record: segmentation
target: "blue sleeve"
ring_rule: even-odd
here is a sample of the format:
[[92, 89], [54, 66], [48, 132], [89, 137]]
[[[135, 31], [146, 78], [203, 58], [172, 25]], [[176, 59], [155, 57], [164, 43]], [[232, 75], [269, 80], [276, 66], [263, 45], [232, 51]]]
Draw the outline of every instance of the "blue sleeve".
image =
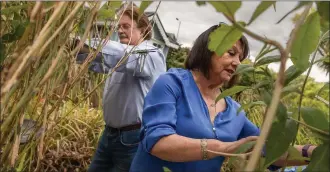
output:
[[[250, 136], [259, 136], [260, 134], [260, 129], [247, 118], [244, 113], [244, 125], [238, 139], [241, 139]], [[275, 171], [281, 168], [281, 167], [273, 165], [270, 165], [270, 166], [266, 168], [270, 169], [268, 170]], [[264, 146], [263, 150], [262, 151], [262, 156], [265, 156], [266, 151]]]
[[141, 141], [143, 148], [146, 152], [151, 152], [153, 147], [162, 137], [174, 134], [176, 133], [176, 123], [177, 119], [176, 110], [176, 102], [181, 92], [180, 88], [176, 82], [174, 78], [167, 74], [163, 74], [158, 78], [153, 86], [150, 90], [145, 98], [144, 109], [143, 108], [142, 121], [143, 127], [141, 131]]
[[[109, 41], [105, 43], [101, 50], [102, 55], [104, 58], [104, 62], [109, 68], [114, 68], [119, 61], [123, 57], [127, 54], [131, 53], [126, 61], [120, 66], [116, 70], [116, 72], [129, 72], [138, 77], [151, 77], [154, 73], [159, 71], [164, 72], [166, 69], [165, 58], [163, 54], [160, 50], [156, 48], [152, 49], [151, 47], [153, 47], [151, 43], [148, 46], [148, 42], [144, 42], [137, 46], [133, 50], [133, 46], [122, 44], [118, 42], [109, 40]], [[86, 44], [96, 49], [100, 43], [99, 39], [86, 40], [85, 44]], [[101, 47], [104, 44], [102, 43]]]
[[259, 136], [260, 132], [259, 128], [254, 124], [246, 117], [245, 113], [243, 114], [244, 122], [243, 127], [239, 135], [238, 140], [249, 136]]

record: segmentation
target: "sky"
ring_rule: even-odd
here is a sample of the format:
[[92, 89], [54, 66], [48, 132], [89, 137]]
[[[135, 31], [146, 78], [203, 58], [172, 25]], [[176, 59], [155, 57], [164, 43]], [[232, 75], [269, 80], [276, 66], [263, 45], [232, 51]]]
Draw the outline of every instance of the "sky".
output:
[[[176, 36], [179, 26], [179, 21], [181, 22], [178, 37], [178, 42], [184, 46], [191, 47], [194, 41], [200, 34], [211, 26], [223, 22], [230, 23], [222, 14], [217, 12], [211, 5], [198, 6], [195, 1], [162, 1], [157, 12], [164, 27], [167, 32], [174, 33]], [[276, 22], [297, 5], [297, 1], [281, 1], [276, 3], [276, 12], [273, 7], [269, 8], [252, 23], [246, 28], [258, 34], [266, 36], [271, 39], [276, 40], [284, 46], [288, 39], [290, 33], [294, 26], [294, 25], [291, 19], [295, 14], [290, 15], [280, 23], [276, 25]], [[254, 11], [260, 1], [242, 1], [242, 5], [235, 15], [236, 20], [248, 22]], [[317, 67], [313, 66], [310, 76], [314, 78], [318, 82], [325, 82], [329, 81], [329, 75]], [[259, 42], [248, 36], [247, 36], [250, 46], [250, 58], [252, 61], [264, 44]], [[154, 2], [144, 11], [155, 11], [159, 2]], [[279, 64], [272, 64], [268, 67], [278, 72]], [[293, 64], [289, 59], [287, 63], [287, 68]], [[302, 12], [302, 9], [297, 11], [298, 12]], [[139, 5], [139, 2], [134, 2], [138, 5]]]

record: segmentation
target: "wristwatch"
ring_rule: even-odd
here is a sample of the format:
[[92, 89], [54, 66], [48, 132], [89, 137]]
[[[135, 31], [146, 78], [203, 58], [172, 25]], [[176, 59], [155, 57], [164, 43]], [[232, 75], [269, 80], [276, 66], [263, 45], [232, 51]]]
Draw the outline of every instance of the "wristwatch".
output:
[[207, 160], [208, 159], [207, 146], [207, 140], [205, 139], [201, 139], [201, 146], [202, 156], [202, 160]]
[[[302, 156], [305, 157], [309, 158], [308, 154], [308, 150], [311, 145], [309, 144], [305, 145], [304, 145], [302, 149]], [[305, 162], [311, 162], [309, 160], [305, 160]]]

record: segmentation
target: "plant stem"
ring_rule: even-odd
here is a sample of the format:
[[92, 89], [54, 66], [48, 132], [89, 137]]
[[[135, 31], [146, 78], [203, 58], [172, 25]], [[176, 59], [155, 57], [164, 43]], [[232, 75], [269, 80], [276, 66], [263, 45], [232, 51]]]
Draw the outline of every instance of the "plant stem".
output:
[[329, 133], [325, 131], [318, 129], [307, 124], [303, 122], [290, 117], [288, 118], [298, 123], [299, 124], [301, 124], [313, 130], [318, 132], [329, 136]]
[[298, 22], [297, 22], [295, 27], [291, 34], [291, 36], [286, 49], [283, 48], [281, 44], [276, 41], [270, 40], [266, 38], [260, 36], [250, 31], [233, 20], [231, 20], [228, 16], [224, 14], [227, 18], [229, 20], [233, 23], [233, 25], [241, 30], [253, 38], [266, 43], [273, 45], [279, 49], [281, 55], [281, 59], [279, 72], [278, 77], [275, 84], [275, 88], [273, 92], [273, 95], [270, 106], [266, 113], [264, 123], [263, 123], [260, 135], [252, 152], [252, 155], [244, 171], [254, 171], [261, 153], [261, 151], [268, 135], [277, 109], [278, 104], [280, 100], [281, 91], [283, 87], [284, 83], [284, 75], [286, 62], [288, 58], [288, 54], [291, 49], [292, 43], [295, 39], [298, 30], [303, 23], [313, 3], [310, 3], [305, 9], [302, 16]]

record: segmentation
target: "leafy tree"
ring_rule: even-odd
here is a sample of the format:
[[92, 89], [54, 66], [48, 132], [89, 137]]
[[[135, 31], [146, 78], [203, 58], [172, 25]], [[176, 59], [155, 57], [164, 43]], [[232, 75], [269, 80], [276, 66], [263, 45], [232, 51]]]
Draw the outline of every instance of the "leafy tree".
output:
[[180, 48], [176, 49], [171, 48], [168, 53], [168, 55], [166, 61], [167, 69], [174, 68], [184, 68], [184, 62], [187, 57], [190, 50], [188, 47], [178, 47]]

